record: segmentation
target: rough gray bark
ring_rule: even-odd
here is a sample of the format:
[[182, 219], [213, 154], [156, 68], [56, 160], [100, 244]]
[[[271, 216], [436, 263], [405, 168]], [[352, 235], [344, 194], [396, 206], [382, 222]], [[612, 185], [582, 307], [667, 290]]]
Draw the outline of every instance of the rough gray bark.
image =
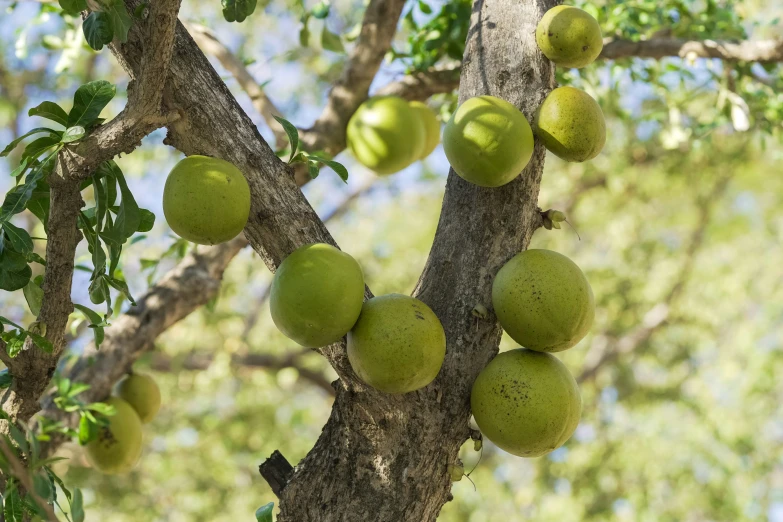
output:
[[[508, 258], [525, 248], [541, 221], [535, 205], [544, 161], [544, 147], [537, 143], [532, 161], [519, 178], [503, 188], [485, 189], [470, 184], [450, 172], [440, 222], [430, 256], [415, 294], [430, 305], [442, 321], [447, 335], [447, 357], [438, 379], [424, 390], [400, 396], [383, 394], [364, 386], [349, 375], [336, 383], [337, 394], [332, 414], [313, 450], [303, 460], [280, 495], [280, 522], [320, 521], [433, 521], [448, 498], [451, 483], [446, 466], [455, 462], [462, 443], [469, 437], [469, 390], [476, 375], [496, 353], [501, 332], [493, 315], [479, 321], [471, 313], [476, 303], [491, 308], [490, 291], [493, 275]], [[556, 2], [545, 0], [477, 0], [474, 6], [461, 81], [460, 99], [487, 93], [504, 98], [519, 106], [530, 119], [540, 102], [554, 85], [554, 69], [535, 47], [534, 32], [537, 21]]]

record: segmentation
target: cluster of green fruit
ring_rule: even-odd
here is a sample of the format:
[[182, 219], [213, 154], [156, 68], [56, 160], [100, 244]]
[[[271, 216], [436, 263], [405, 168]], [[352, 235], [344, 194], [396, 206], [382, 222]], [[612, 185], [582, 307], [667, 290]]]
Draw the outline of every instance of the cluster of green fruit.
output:
[[426, 104], [416, 101], [409, 102], [396, 96], [376, 96], [364, 102], [350, 118], [346, 131], [346, 137], [348, 146], [357, 160], [365, 166], [379, 174], [386, 175], [400, 171], [416, 161], [426, 158], [436, 147], [440, 140], [440, 125], [436, 115]]
[[421, 301], [410, 296], [392, 294], [375, 297], [364, 302], [365, 284], [361, 267], [353, 257], [328, 244], [317, 243], [303, 246], [293, 252], [281, 263], [274, 276], [270, 296], [270, 309], [273, 321], [281, 332], [302, 346], [314, 348], [337, 342], [347, 335], [347, 350], [350, 363], [356, 374], [367, 384], [385, 393], [407, 393], [424, 387], [436, 377], [444, 360], [446, 349], [446, 338], [442, 325], [433, 311]]
[[98, 433], [86, 446], [86, 453], [89, 461], [97, 469], [106, 474], [123, 474], [129, 472], [136, 464], [142, 454], [142, 425], [151, 422], [160, 409], [161, 401], [160, 391], [154, 380], [149, 376], [133, 373], [127, 376], [116, 386], [115, 395], [104, 402], [115, 409], [114, 415], [105, 416], [106, 425], [98, 428]]

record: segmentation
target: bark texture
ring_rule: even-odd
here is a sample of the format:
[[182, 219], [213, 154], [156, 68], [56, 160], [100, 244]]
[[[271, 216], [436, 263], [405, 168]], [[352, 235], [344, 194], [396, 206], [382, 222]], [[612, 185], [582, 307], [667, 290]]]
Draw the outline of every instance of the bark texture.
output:
[[[337, 392], [332, 414], [314, 448], [296, 468], [293, 477], [280, 493], [281, 507], [280, 522], [309, 521], [423, 521], [434, 521], [450, 493], [450, 480], [446, 466], [455, 462], [460, 446], [469, 436], [469, 391], [475, 377], [497, 351], [501, 332], [493, 314], [480, 321], [471, 314], [477, 303], [491, 309], [490, 294], [492, 277], [508, 258], [525, 248], [541, 221], [535, 205], [544, 161], [544, 147], [537, 142], [532, 161], [517, 180], [499, 189], [486, 189], [469, 184], [450, 172], [441, 217], [431, 254], [415, 294], [431, 306], [442, 321], [447, 335], [447, 356], [442, 370], [435, 382], [420, 391], [400, 396], [383, 394], [360, 384], [349, 374], [335, 384]], [[534, 38], [535, 24], [554, 1], [538, 0], [477, 0], [474, 6], [461, 81], [460, 100], [488, 93], [512, 101], [530, 118], [540, 102], [554, 85], [554, 69], [538, 50]]]

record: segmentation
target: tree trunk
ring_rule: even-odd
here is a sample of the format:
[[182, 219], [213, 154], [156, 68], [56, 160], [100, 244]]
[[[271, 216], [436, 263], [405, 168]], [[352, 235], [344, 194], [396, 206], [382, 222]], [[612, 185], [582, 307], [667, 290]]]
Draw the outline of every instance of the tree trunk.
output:
[[[361, 385], [349, 371], [336, 385], [337, 395], [330, 418], [314, 448], [297, 467], [292, 477], [280, 493], [280, 522], [331, 521], [366, 522], [434, 521], [450, 493], [450, 479], [446, 467], [457, 460], [459, 448], [469, 436], [469, 394], [476, 375], [497, 352], [501, 330], [491, 309], [491, 286], [494, 275], [511, 256], [526, 248], [534, 231], [542, 224], [536, 205], [545, 154], [543, 145], [537, 142], [532, 160], [520, 177], [506, 186], [494, 189], [481, 188], [463, 181], [452, 171], [449, 175], [441, 216], [432, 251], [414, 294], [432, 307], [442, 322], [447, 335], [447, 357], [437, 380], [421, 391], [399, 396], [383, 394]], [[529, 121], [548, 92], [554, 87], [554, 68], [537, 49], [534, 36], [536, 24], [546, 10], [557, 3], [553, 0], [477, 0], [474, 6], [464, 58], [460, 87], [460, 101], [485, 93], [504, 98], [523, 110]], [[477, 304], [491, 310], [485, 318], [477, 318], [472, 313]]]

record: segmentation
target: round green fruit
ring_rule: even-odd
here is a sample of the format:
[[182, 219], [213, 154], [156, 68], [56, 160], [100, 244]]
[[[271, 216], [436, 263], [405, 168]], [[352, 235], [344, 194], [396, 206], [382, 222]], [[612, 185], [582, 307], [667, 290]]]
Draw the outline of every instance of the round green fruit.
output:
[[548, 150], [564, 160], [572, 162], [582, 162], [596, 157], [602, 151], [606, 138], [606, 127], [603, 113], [597, 102], [587, 92], [571, 87], [566, 86], [557, 88], [550, 93], [539, 108], [536, 119], [536, 132]]
[[541, 249], [531, 249], [516, 255], [501, 268], [494, 279], [492, 289], [492, 303], [499, 322], [508, 335], [523, 347], [544, 352], [556, 352], [565, 350], [577, 344], [588, 332], [593, 322], [595, 306], [593, 292], [585, 276], [578, 266], [565, 256], [553, 251]]
[[398, 294], [389, 294], [371, 299], [364, 303], [359, 319], [348, 335], [347, 352], [352, 368], [365, 383], [385, 393], [407, 393], [421, 388], [433, 381], [440, 371], [446, 353], [446, 338], [442, 325], [433, 311], [424, 303], [412, 297]]
[[519, 175], [531, 159], [534, 145], [533, 136], [530, 126], [523, 113], [507, 101], [491, 96], [479, 96], [467, 100], [459, 107], [445, 127], [443, 135], [443, 147], [449, 162], [456, 173], [465, 180], [483, 187], [499, 187], [511, 181]]
[[423, 159], [429, 156], [436, 147], [440, 141], [440, 124], [434, 111], [425, 104], [418, 101], [411, 101], [409, 104], [411, 108], [418, 116], [424, 128], [424, 144], [422, 153], [418, 159]]
[[105, 403], [115, 408], [115, 414], [107, 417], [108, 426], [99, 428], [98, 436], [86, 445], [86, 452], [88, 459], [95, 468], [106, 474], [121, 474], [129, 472], [136, 464], [142, 452], [142, 423], [133, 407], [124, 400], [117, 397], [111, 397]]
[[273, 321], [281, 332], [291, 339], [306, 347], [320, 347], [339, 341], [354, 325], [361, 312], [365, 288], [362, 270], [354, 258], [331, 245], [319, 243], [302, 246], [289, 255], [278, 267], [273, 280], [270, 297], [270, 309]]
[[425, 141], [425, 131], [424, 126], [417, 112], [412, 109], [406, 100], [395, 96], [381, 96], [368, 99], [360, 106], [349, 121], [346, 132], [347, 143], [356, 159], [366, 167], [381, 175], [391, 174], [403, 169], [419, 159], [424, 151]]
[[153, 378], [146, 375], [133, 373], [125, 377], [117, 386], [116, 395], [124, 400], [134, 408], [143, 424], [151, 422], [158, 412], [161, 405], [161, 397], [160, 390]]
[[230, 240], [242, 231], [247, 221], [250, 210], [250, 192], [249, 187], [242, 173], [232, 164], [220, 159], [203, 156], [189, 156], [178, 163], [172, 170], [167, 179], [164, 187], [163, 204], [164, 215], [171, 229], [182, 238], [199, 244], [212, 245]]
[[550, 354], [523, 349], [517, 349], [498, 354], [480, 373], [472, 386], [471, 405], [473, 415], [483, 435], [503, 450], [520, 457], [536, 457], [544, 455], [563, 445], [575, 431], [581, 417], [581, 398], [577, 383], [563, 363]]
[[543, 54], [550, 60], [559, 66], [571, 68], [582, 68], [593, 62], [600, 55], [603, 45], [602, 36], [600, 27], [595, 18], [583, 10], [576, 7], [561, 5], [548, 10], [537, 25], [536, 34], [536, 41]]

